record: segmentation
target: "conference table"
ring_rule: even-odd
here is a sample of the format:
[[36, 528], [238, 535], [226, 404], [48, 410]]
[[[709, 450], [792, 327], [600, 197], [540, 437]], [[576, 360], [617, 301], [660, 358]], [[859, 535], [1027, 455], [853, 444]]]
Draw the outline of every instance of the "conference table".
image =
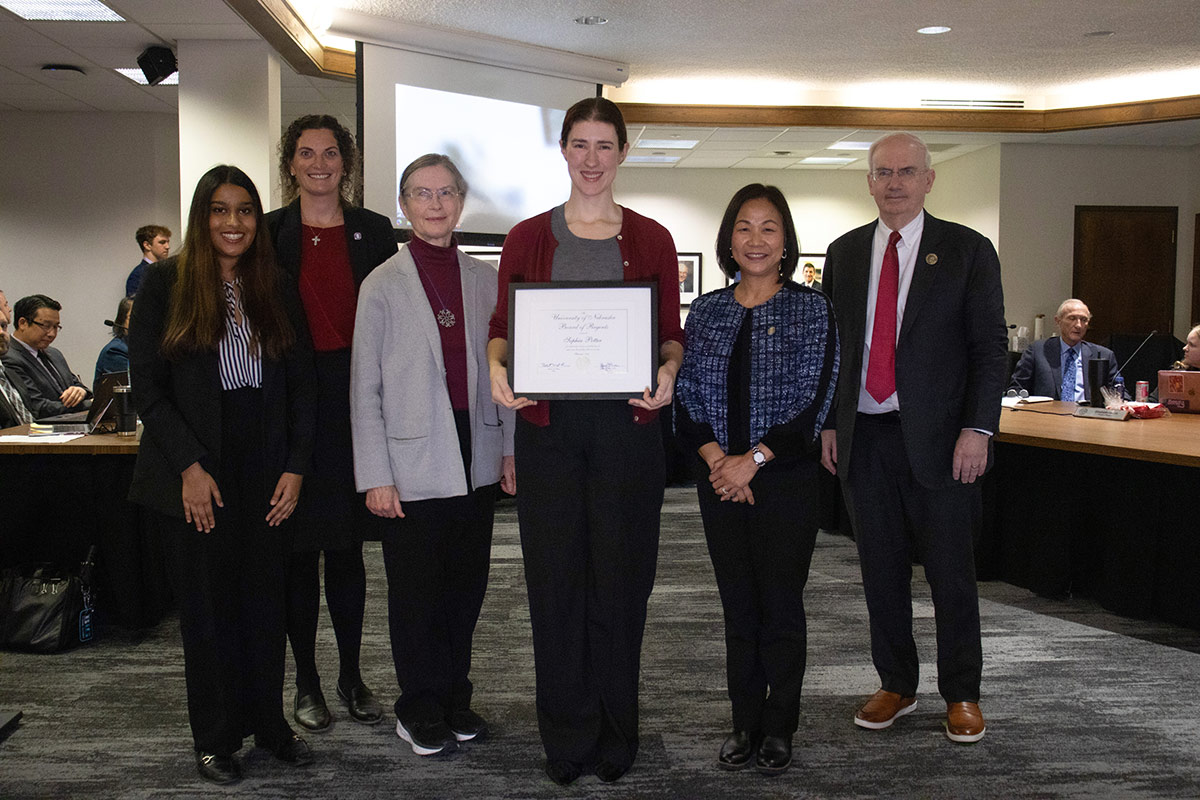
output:
[[37, 562], [76, 565], [83, 561], [91, 545], [97, 545], [95, 584], [98, 621], [134, 628], [154, 624], [172, 604], [161, 542], [150, 528], [149, 514], [126, 499], [131, 480], [140, 436], [123, 438], [114, 434], [88, 435], [65, 441], [5, 441], [4, 436], [28, 434], [28, 425], [0, 430], [0, 512], [3, 516], [3, 533], [0, 537], [0, 567]]
[[1075, 403], [1048, 402], [1003, 409], [995, 443], [995, 465], [984, 484], [985, 512], [977, 564], [982, 578], [998, 578], [1050, 597], [1089, 594], [1114, 613], [1138, 617], [1155, 616], [1193, 628], [1200, 628], [1200, 592], [1196, 591], [1200, 568], [1200, 542], [1196, 495], [1200, 487], [1200, 415], [1174, 414], [1160, 419], [1120, 421], [1074, 417]]

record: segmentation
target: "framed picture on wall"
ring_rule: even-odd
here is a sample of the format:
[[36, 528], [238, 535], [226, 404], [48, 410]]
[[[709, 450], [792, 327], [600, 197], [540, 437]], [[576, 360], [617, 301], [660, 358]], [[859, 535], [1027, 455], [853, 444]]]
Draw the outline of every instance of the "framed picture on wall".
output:
[[793, 280], [799, 283], [807, 283], [806, 267], [811, 265], [814, 271], [816, 284], [820, 284], [822, 280], [823, 270], [826, 255], [822, 254], [801, 253], [797, 265]]
[[679, 272], [680, 303], [682, 307], [687, 307], [702, 293], [701, 276], [702, 254], [698, 253], [677, 253]]

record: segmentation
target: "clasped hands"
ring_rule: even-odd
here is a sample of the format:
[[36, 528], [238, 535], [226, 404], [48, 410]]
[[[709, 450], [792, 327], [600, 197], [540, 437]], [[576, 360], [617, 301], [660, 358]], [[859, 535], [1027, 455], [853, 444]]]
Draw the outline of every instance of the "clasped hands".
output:
[[710, 468], [709, 481], [722, 502], [728, 501], [754, 504], [754, 496], [749, 484], [759, 469], [750, 452], [740, 455], [727, 455], [716, 442], [711, 442], [700, 448], [700, 454]]

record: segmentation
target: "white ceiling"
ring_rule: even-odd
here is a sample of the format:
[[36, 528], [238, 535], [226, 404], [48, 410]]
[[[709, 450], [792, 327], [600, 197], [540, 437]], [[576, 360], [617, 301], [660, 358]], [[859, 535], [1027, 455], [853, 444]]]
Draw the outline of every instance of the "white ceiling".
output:
[[[408, 22], [479, 33], [629, 63], [632, 78], [620, 92], [630, 94], [664, 80], [737, 87], [799, 86], [809, 93], [835, 95], [886, 82], [925, 82], [945, 93], [956, 89], [989, 99], [1023, 99], [1035, 109], [1070, 83], [1200, 68], [1200, 5], [1194, 0], [1000, 0], [973, 3], [960, 0], [827, 1], [801, 0], [674, 0], [670, 3], [610, 0], [341, 0], [342, 7]], [[249, 39], [259, 38], [222, 0], [112, 0], [108, 4], [129, 21], [125, 23], [26, 22], [0, 8], [0, 111], [110, 111], [174, 113], [177, 103], [176, 87], [142, 87], [112, 71], [115, 67], [136, 67], [136, 56], [149, 45], [173, 46], [180, 38]], [[655, 128], [630, 130], [631, 138], [692, 138], [701, 142], [676, 165], [705, 168], [793, 168], [806, 155], [839, 155], [827, 147], [840, 141], [873, 140], [878, 131], [806, 128]], [[1200, 145], [1200, 120], [1052, 134], [923, 133], [939, 162], [994, 143], [1019, 141], [1174, 146]], [[297, 75], [284, 66], [282, 120], [314, 111], [332, 112], [353, 127], [355, 88], [344, 82]], [[40, 70], [47, 62], [82, 66], [86, 74], [76, 81], [55, 81]], [[950, 25], [953, 33], [938, 37], [916, 35], [915, 28], [926, 24]], [[604, 26], [578, 26], [572, 19], [593, 13], [610, 19]], [[1143, 96], [1153, 95], [1161, 81], [1142, 81]], [[1084, 33], [1113, 30], [1113, 36], [1087, 37]], [[1199, 83], [1175, 94], [1200, 94]], [[844, 169], [866, 169], [861, 158]], [[635, 148], [634, 154], [666, 152]]]

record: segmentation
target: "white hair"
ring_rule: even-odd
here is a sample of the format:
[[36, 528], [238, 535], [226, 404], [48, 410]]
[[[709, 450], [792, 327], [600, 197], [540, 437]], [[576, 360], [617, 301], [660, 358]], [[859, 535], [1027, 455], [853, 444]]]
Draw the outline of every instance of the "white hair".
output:
[[924, 169], [930, 170], [932, 165], [931, 155], [925, 142], [917, 135], [907, 132], [897, 132], [888, 134], [873, 142], [868, 151], [868, 166], [870, 171], [874, 171], [874, 156], [877, 148], [886, 142], [899, 139], [907, 142], [920, 148], [924, 154]]

